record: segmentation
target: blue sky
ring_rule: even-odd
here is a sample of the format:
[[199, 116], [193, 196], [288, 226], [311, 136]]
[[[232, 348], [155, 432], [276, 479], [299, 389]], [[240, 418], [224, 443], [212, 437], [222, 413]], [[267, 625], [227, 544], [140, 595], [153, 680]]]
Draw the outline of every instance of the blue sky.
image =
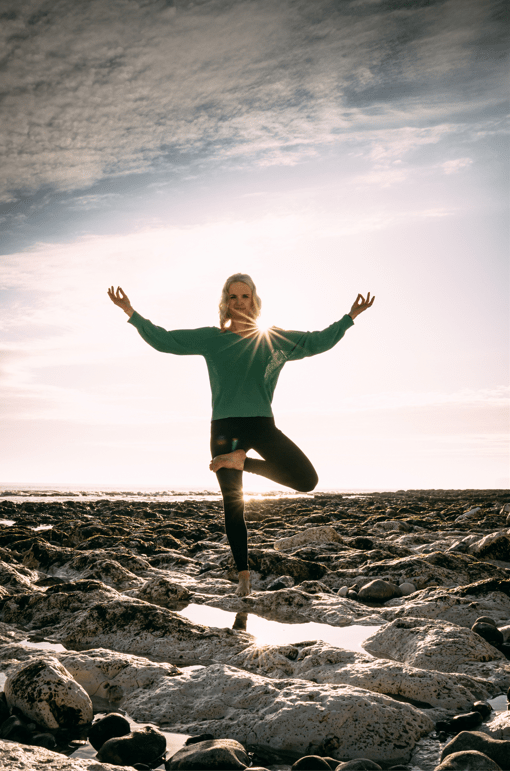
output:
[[[278, 425], [313, 459], [323, 488], [507, 487], [509, 483], [509, 362], [507, 9], [500, 0], [343, 0], [284, 0], [278, 3], [260, 0], [62, 2], [3, 2], [0, 31], [7, 51], [1, 112], [3, 156], [0, 184], [0, 412], [2, 481], [217, 486], [207, 466], [210, 399], [205, 364], [201, 359], [165, 356], [147, 347], [107, 298], [106, 287], [121, 284], [138, 312], [167, 329], [217, 324], [217, 303], [225, 277], [240, 270], [252, 274], [262, 298], [265, 321], [285, 328], [321, 329], [348, 311], [358, 291], [375, 293], [376, 301], [332, 352], [285, 366], [273, 402]], [[265, 489], [272, 485], [246, 475], [245, 488]]]

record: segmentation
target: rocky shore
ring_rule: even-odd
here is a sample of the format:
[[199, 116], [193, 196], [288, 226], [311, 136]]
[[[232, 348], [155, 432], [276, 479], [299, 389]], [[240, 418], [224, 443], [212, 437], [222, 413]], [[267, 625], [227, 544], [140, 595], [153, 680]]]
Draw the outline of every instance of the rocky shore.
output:
[[[0, 768], [106, 771], [123, 765], [130, 768], [321, 769], [397, 769], [410, 771], [510, 769], [510, 711], [493, 712], [488, 702], [510, 689], [510, 493], [506, 491], [406, 491], [349, 496], [321, 494], [292, 498], [251, 500], [247, 504], [253, 594], [245, 598], [235, 596], [236, 574], [224, 533], [221, 501], [90, 501], [0, 502], [0, 531], [0, 671], [6, 684], [0, 698]], [[261, 645], [247, 630], [250, 614], [285, 623], [317, 622], [341, 629], [356, 625], [378, 627], [363, 643], [364, 653], [314, 639]], [[236, 612], [234, 627], [212, 627], [190, 621], [179, 613], [191, 603]], [[162, 730], [193, 737], [177, 752], [168, 750]], [[119, 734], [119, 715], [100, 725], [103, 713], [121, 713], [147, 726], [134, 731], [126, 720]], [[89, 741], [98, 752], [97, 759], [78, 759], [70, 755]], [[32, 647], [37, 640], [61, 644], [62, 650]]]

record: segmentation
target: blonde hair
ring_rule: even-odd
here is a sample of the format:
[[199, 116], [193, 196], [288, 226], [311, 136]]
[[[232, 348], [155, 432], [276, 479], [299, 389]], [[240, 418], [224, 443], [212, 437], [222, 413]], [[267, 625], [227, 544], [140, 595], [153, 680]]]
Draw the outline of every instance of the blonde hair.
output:
[[236, 282], [242, 282], [248, 285], [252, 292], [252, 298], [253, 304], [252, 311], [252, 315], [254, 319], [260, 315], [262, 302], [257, 293], [255, 284], [249, 275], [240, 273], [236, 273], [229, 277], [224, 284], [219, 305], [220, 331], [227, 331], [230, 320], [228, 312], [228, 307], [229, 291], [230, 285]]

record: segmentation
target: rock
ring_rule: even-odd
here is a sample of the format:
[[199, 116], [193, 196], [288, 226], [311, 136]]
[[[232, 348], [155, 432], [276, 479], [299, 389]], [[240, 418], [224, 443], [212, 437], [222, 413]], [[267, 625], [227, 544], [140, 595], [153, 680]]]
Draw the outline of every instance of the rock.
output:
[[4, 721], [9, 717], [10, 713], [5, 694], [2, 690], [0, 693], [0, 727]]
[[165, 764], [166, 771], [171, 771], [175, 769], [187, 769], [191, 771], [205, 769], [223, 769], [227, 771], [234, 771], [245, 768], [250, 764], [250, 760], [243, 746], [237, 741], [230, 739], [213, 739], [186, 746], [177, 751]]
[[489, 698], [499, 692], [499, 688], [480, 679], [458, 674], [449, 674], [426, 670], [386, 660], [376, 659], [366, 654], [345, 650], [319, 641], [314, 643], [301, 643], [285, 646], [266, 646], [252, 645], [233, 658], [230, 663], [242, 669], [273, 678], [297, 678], [323, 684], [329, 683], [350, 685], [402, 699], [442, 708], [457, 712], [470, 710], [475, 700]]
[[416, 591], [416, 587], [413, 583], [409, 582], [404, 582], [398, 586], [403, 596], [407, 596], [414, 593]]
[[476, 542], [469, 547], [469, 552], [480, 559], [510, 561], [510, 537], [507, 531], [499, 531], [485, 536], [480, 540]]
[[185, 742], [185, 746], [189, 746], [193, 744], [210, 740], [213, 740], [214, 738], [212, 734], [199, 734], [201, 735], [189, 737]]
[[269, 583], [266, 587], [267, 591], [275, 591], [292, 587], [294, 584], [294, 579], [290, 576], [280, 576]]
[[27, 717], [47, 729], [68, 728], [86, 724], [92, 721], [93, 713], [91, 700], [83, 688], [76, 682], [65, 668], [57, 660], [49, 661], [37, 659], [24, 665], [13, 675], [8, 677], [5, 684], [5, 695], [10, 709], [16, 707]]
[[[295, 679], [279, 682], [225, 665], [213, 665], [175, 677], [164, 679], [148, 693], [139, 691], [126, 699], [123, 706], [134, 719], [145, 722], [165, 723], [172, 731], [190, 734], [206, 731], [216, 736], [225, 734], [244, 744], [269, 746], [276, 751], [283, 750], [302, 754], [327, 754], [345, 759], [362, 756], [393, 763], [410, 753], [418, 738], [433, 729], [433, 722], [428, 716], [412, 706], [372, 692], [348, 686], [314, 684]], [[336, 737], [333, 751], [329, 750], [331, 737]]]
[[491, 737], [495, 739], [501, 739], [510, 740], [510, 711], [501, 712], [501, 713], [492, 718], [490, 722], [481, 726], [479, 730], [482, 732], [486, 733]]
[[131, 729], [129, 721], [120, 714], [116, 713], [111, 713], [94, 722], [91, 727], [88, 733], [88, 738], [90, 743], [97, 752], [107, 740], [118, 737], [124, 736], [131, 733]]
[[454, 732], [468, 731], [476, 728], [483, 722], [483, 718], [480, 712], [476, 710], [467, 713], [454, 716], [451, 720], [451, 727]]
[[[374, 656], [392, 659], [426, 669], [434, 669], [444, 672], [459, 672], [470, 673], [490, 672], [491, 679], [505, 687], [505, 683], [510, 682], [510, 668], [506, 665], [504, 655], [472, 631], [446, 622], [424, 620], [423, 618], [406, 618], [397, 620], [382, 627], [362, 643], [362, 647]], [[479, 662], [498, 662], [492, 669], [486, 664], [485, 668], [480, 666]]]
[[321, 527], [310, 528], [288, 537], [279, 539], [274, 542], [274, 549], [280, 551], [291, 551], [310, 544], [322, 544], [327, 543], [342, 542], [342, 539], [334, 528], [330, 526], [319, 526]]
[[57, 743], [55, 737], [50, 733], [34, 733], [31, 738], [30, 743], [32, 745], [46, 748], [47, 749], [52, 750], [56, 747]]
[[363, 601], [367, 601], [384, 602], [396, 596], [398, 587], [384, 580], [376, 579], [363, 586], [358, 593], [358, 598]]
[[501, 632], [503, 636], [504, 642], [510, 642], [510, 624], [507, 625], [499, 627], [499, 631]]
[[343, 586], [338, 589], [337, 594], [342, 597], [346, 597], [348, 593], [349, 589], [347, 586]]
[[475, 519], [479, 518], [481, 510], [481, 507], [475, 507], [470, 509], [457, 517], [454, 521], [457, 522], [463, 522], [468, 520]]
[[481, 714], [483, 719], [487, 719], [490, 715], [492, 711], [492, 706], [488, 702], [478, 701], [473, 704], [473, 710], [477, 711]]
[[381, 766], [373, 761], [365, 758], [358, 758], [339, 764], [334, 771], [381, 771]]
[[441, 756], [441, 762], [448, 756], [454, 753], [471, 750], [475, 750], [484, 754], [499, 765], [503, 769], [507, 770], [510, 766], [510, 740], [500, 740], [494, 739], [479, 731], [463, 731], [453, 738], [443, 749]]
[[291, 771], [331, 771], [331, 768], [327, 761], [321, 757], [316, 755], [306, 755], [297, 760], [291, 767]]
[[483, 616], [481, 617], [480, 617], [475, 620], [475, 624], [479, 623], [488, 624], [492, 625], [493, 627], [497, 627], [497, 625], [495, 621], [491, 618], [487, 616]]
[[477, 622], [470, 629], [481, 637], [487, 642], [496, 647], [504, 642], [503, 634], [500, 631], [496, 626], [487, 623]]
[[163, 576], [159, 576], [149, 580], [140, 588], [135, 590], [130, 595], [150, 603], [171, 609], [179, 609], [187, 605], [191, 600], [192, 596], [192, 592], [178, 583]]
[[145, 763], [151, 766], [166, 753], [166, 738], [162, 732], [152, 726], [148, 726], [121, 737], [108, 739], [101, 747], [97, 754], [98, 760], [117, 765], [131, 765], [135, 763]]
[[69, 758], [63, 755], [41, 747], [20, 745], [12, 742], [0, 740], [0, 768], [6, 771], [33, 771], [41, 769], [45, 771], [119, 771], [118, 766], [99, 762], [96, 758], [83, 759]]
[[0, 739], [27, 744], [31, 743], [32, 732], [26, 723], [22, 719], [14, 715], [12, 715], [4, 721], [0, 727]]
[[502, 771], [501, 767], [496, 762], [492, 760], [486, 755], [478, 751], [470, 750], [466, 751], [455, 752], [450, 755], [438, 766], [436, 766], [435, 771]]

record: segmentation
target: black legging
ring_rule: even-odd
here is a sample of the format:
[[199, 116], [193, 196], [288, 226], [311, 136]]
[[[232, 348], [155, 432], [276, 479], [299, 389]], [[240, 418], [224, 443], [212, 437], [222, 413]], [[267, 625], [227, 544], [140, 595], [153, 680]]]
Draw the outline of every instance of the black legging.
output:
[[[275, 426], [274, 418], [266, 417], [234, 417], [211, 421], [211, 449], [212, 457], [242, 448], [246, 453], [252, 448], [265, 459], [245, 458], [244, 471], [260, 475], [301, 492], [311, 491], [317, 484], [318, 476], [310, 461], [298, 447]], [[217, 471], [217, 476], [223, 496], [226, 533], [238, 571], [248, 570], [247, 528], [244, 518], [244, 504], [242, 484], [242, 472], [234, 469], [222, 468]]]

